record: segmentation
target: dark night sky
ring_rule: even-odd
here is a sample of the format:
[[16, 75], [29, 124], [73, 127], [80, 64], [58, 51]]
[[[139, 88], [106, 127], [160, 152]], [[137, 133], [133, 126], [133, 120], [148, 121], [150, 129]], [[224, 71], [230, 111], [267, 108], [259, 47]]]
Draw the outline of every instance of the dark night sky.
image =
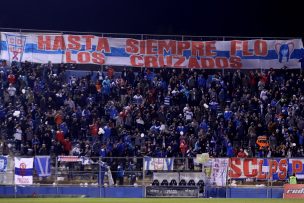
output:
[[37, 29], [66, 30], [81, 31], [104, 32], [128, 33], [174, 34], [197, 35], [218, 35], [241, 36], [280, 36], [303, 37], [304, 30], [303, 17], [303, 8], [298, 1], [289, 0], [285, 1], [279, 0], [275, 1], [267, 0], [245, 0], [241, 1], [231, 0], [186, 0], [180, 1], [152, 0], [150, 1], [140, 0], [74, 0], [10, 0], [1, 2], [0, 21], [0, 27], [7, 27]]

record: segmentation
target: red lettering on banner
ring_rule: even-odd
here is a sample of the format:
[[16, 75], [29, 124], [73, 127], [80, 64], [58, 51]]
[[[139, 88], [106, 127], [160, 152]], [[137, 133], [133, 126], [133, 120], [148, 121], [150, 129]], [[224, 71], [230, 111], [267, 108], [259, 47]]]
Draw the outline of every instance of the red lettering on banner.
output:
[[188, 67], [191, 68], [200, 68], [200, 64], [199, 64], [197, 59], [194, 57], [190, 57], [189, 60]]
[[253, 54], [254, 56], [253, 51], [249, 51], [249, 48], [248, 41], [243, 41], [243, 50], [242, 55], [245, 56], [253, 56]]
[[231, 56], [229, 60], [230, 62], [230, 67], [235, 68], [241, 68], [242, 67], [241, 58], [236, 56], [232, 56], [232, 58]]
[[51, 37], [49, 36], [40, 35], [39, 37], [38, 35], [38, 49], [43, 50], [51, 50]]
[[147, 50], [146, 49], [146, 54], [151, 54], [149, 55], [153, 54], [157, 54], [157, 50], [156, 52], [157, 46], [157, 40], [146, 40]]
[[63, 36], [55, 36], [53, 48], [53, 50], [64, 50], [66, 49]]
[[146, 52], [146, 51], [145, 48], [146, 50], [145, 45], [145, 40], [141, 40], [140, 43], [140, 54], [145, 54]]
[[194, 41], [193, 43], [192, 41], [192, 45], [191, 54], [193, 56], [204, 56], [204, 43], [199, 41]]
[[280, 172], [279, 172], [278, 176], [280, 180], [285, 180], [287, 176], [287, 159], [281, 159], [279, 163], [279, 168]]
[[215, 66], [215, 62], [213, 58], [201, 58], [202, 69], [203, 68], [214, 68]]
[[250, 158], [243, 159], [237, 158], [230, 158], [229, 161], [229, 170], [228, 174], [230, 178], [254, 178], [261, 179], [272, 178], [274, 174], [278, 174], [278, 178], [281, 180], [285, 180], [287, 175], [287, 160], [285, 159], [281, 159], [280, 161], [268, 159], [268, 164], [266, 167], [270, 169], [266, 171], [263, 171], [264, 159]]
[[88, 52], [80, 52], [77, 54], [77, 58], [78, 62], [83, 63], [89, 63], [90, 61], [90, 53]]
[[125, 49], [127, 53], [131, 53], [132, 55], [132, 53], [137, 54], [139, 50], [138, 45], [139, 44], [138, 40], [132, 39], [127, 39], [126, 42], [126, 47]]
[[69, 34], [68, 39], [69, 44], [68, 42], [68, 48], [71, 49], [76, 50], [80, 50], [81, 48], [80, 41], [79, 43], [80, 39], [80, 36], [70, 35]]
[[143, 61], [143, 57], [138, 55], [131, 55], [130, 58], [130, 62], [132, 66], [139, 67], [144, 65]]
[[164, 54], [164, 50], [166, 50], [166, 52], [167, 52], [171, 51], [171, 55], [176, 55], [176, 41], [174, 40], [169, 40], [168, 42], [165, 40], [159, 40], [158, 43], [158, 53], [159, 55], [163, 55]]
[[206, 42], [206, 56], [216, 56], [216, 53], [213, 52], [216, 50], [215, 43], [217, 42], [213, 41], [208, 41], [210, 42]]
[[92, 59], [93, 63], [100, 64], [101, 65], [105, 63], [105, 58], [103, 54], [102, 53], [94, 52], [92, 54]]
[[217, 69], [218, 68], [227, 68], [229, 66], [228, 59], [225, 57], [216, 57], [215, 60]]
[[157, 58], [159, 58], [159, 67], [166, 67], [164, 66], [168, 67], [172, 67], [172, 56], [167, 56], [165, 57], [161, 55]]
[[268, 178], [272, 178], [273, 174], [275, 174], [277, 171], [278, 166], [278, 162], [275, 160], [270, 160], [268, 161], [269, 167], [269, 174]]
[[179, 68], [186, 67], [182, 64], [185, 62], [186, 58], [182, 56], [174, 56], [174, 59], [177, 60], [174, 64], [174, 65], [175, 68]]
[[29, 178], [22, 177], [18, 177], [16, 182], [19, 184], [30, 184], [30, 182]]
[[292, 160], [292, 173], [298, 173], [303, 171], [303, 166], [302, 161], [298, 160]]
[[256, 177], [258, 173], [257, 169], [252, 169], [251, 173], [249, 170], [250, 163], [251, 161], [251, 165], [257, 165], [257, 159], [255, 158], [250, 159], [252, 158], [248, 159], [244, 159], [243, 164], [244, 171], [244, 175], [247, 177]]
[[228, 173], [230, 178], [238, 178], [242, 175], [242, 171], [240, 167], [241, 163], [241, 160], [238, 158], [230, 158], [229, 161], [229, 167], [230, 169]]
[[81, 37], [84, 38], [86, 42], [85, 46], [85, 50], [91, 50], [92, 48], [92, 39], [94, 39], [94, 36], [90, 35], [85, 35]]
[[155, 56], [146, 56], [144, 57], [145, 67], [158, 67], [157, 61], [157, 57]]
[[263, 40], [255, 40], [254, 45], [254, 51], [256, 56], [267, 56], [268, 49], [267, 46], [267, 42]]
[[76, 61], [74, 60], [72, 60], [72, 56], [70, 55], [72, 55], [70, 51], [66, 51], [66, 62], [69, 63], [76, 63]]
[[258, 174], [257, 178], [260, 179], [266, 179], [266, 173], [263, 172], [263, 165], [264, 161], [262, 158], [260, 161], [259, 159], [258, 166]]
[[231, 40], [230, 54], [231, 56], [235, 56], [237, 51], [237, 50], [241, 50], [241, 46], [240, 45], [242, 42], [238, 40], [233, 40], [232, 42]]
[[181, 56], [183, 55], [183, 51], [189, 49], [190, 47], [190, 42], [186, 41], [178, 41], [177, 50], [177, 55], [181, 55]]
[[96, 51], [103, 51], [107, 53], [111, 53], [111, 52], [108, 40], [107, 38], [98, 38], [98, 42], [97, 46]]

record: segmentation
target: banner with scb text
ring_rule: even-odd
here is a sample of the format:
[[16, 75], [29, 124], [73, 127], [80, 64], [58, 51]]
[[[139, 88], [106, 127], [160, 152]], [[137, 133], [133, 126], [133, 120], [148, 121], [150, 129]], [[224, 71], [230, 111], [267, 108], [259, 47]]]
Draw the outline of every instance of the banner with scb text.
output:
[[89, 64], [124, 66], [147, 67], [164, 67], [187, 68], [218, 69], [228, 68], [237, 69], [265, 69], [272, 68], [277, 69], [286, 66], [289, 68], [300, 68], [302, 64], [298, 61], [303, 57], [303, 44], [301, 39], [275, 40], [265, 40], [261, 39], [245, 40], [219, 41], [186, 41], [149, 39], [145, 40], [140, 40], [129, 38], [113, 38], [90, 35], [52, 34], [44, 33], [25, 33], [1, 32], [1, 58], [10, 61], [28, 61], [38, 63], [46, 63], [50, 61], [53, 63], [66, 63]]

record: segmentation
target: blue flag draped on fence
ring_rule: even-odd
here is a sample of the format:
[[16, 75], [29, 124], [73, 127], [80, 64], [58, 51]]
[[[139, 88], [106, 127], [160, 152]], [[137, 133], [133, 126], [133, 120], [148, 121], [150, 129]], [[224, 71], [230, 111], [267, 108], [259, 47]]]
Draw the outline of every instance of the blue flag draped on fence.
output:
[[8, 164], [7, 156], [0, 156], [0, 172], [6, 172], [7, 168], [7, 162]]
[[51, 170], [50, 161], [50, 156], [35, 156], [35, 160], [34, 163], [35, 169], [39, 177], [46, 177], [51, 175], [51, 171], [50, 168]]

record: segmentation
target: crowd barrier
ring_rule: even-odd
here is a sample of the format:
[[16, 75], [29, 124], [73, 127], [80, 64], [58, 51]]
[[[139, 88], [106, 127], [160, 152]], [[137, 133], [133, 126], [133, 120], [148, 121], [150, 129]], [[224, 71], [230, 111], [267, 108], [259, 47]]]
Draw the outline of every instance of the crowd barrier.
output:
[[[146, 197], [146, 191], [146, 187], [133, 187], [128, 186], [124, 187], [97, 187], [89, 186], [85, 187], [77, 186], [0, 186], [0, 197], [14, 197], [18, 198], [25, 197], [77, 197], [100, 198], [142, 198]], [[248, 187], [244, 188], [240, 187], [216, 187], [206, 186], [204, 195], [200, 195], [199, 197], [210, 198], [282, 198], [284, 190], [282, 187], [272, 187], [260, 188]], [[151, 189], [149, 185], [147, 188]]]
[[100, 198], [143, 198], [145, 193], [144, 187], [94, 187], [90, 186], [86, 187], [76, 186], [72, 186], [25, 186], [24, 187], [20, 186], [0, 186], [0, 197], [14, 197], [18, 198], [25, 197], [79, 197]]

